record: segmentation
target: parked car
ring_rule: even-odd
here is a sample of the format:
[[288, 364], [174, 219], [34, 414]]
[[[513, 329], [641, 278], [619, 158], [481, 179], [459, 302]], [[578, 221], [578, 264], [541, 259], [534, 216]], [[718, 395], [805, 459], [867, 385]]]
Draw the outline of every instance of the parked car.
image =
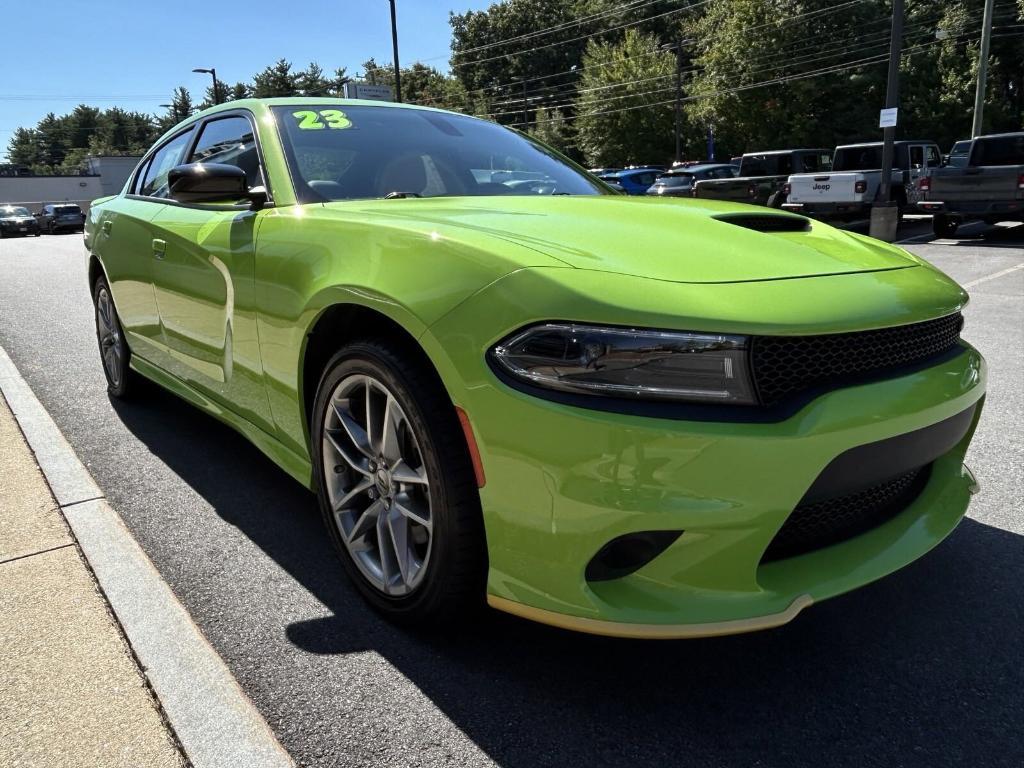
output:
[[[681, 637], [749, 631], [784, 624], [810, 605], [881, 578], [923, 556], [957, 527], [975, 484], [963, 461], [984, 401], [985, 362], [960, 336], [966, 292], [937, 269], [899, 248], [790, 214], [724, 203], [623, 198], [529, 137], [475, 117], [415, 106], [310, 98], [232, 101], [191, 116], [158, 140], [117, 195], [94, 201], [85, 235], [100, 362], [112, 397], [147, 396], [136, 377], [146, 377], [236, 429], [318, 497], [326, 529], [354, 586], [379, 612], [399, 622], [452, 624], [483, 602], [523, 617], [581, 631], [635, 637]], [[474, 173], [506, 166], [550, 179], [550, 194], [522, 193]], [[237, 471], [266, 471], [243, 460]]]
[[39, 226], [49, 234], [55, 234], [59, 232], [74, 231], [82, 231], [85, 218], [81, 208], [77, 204], [59, 203], [57, 204], [45, 204], [38, 215]]
[[828, 149], [796, 149], [750, 153], [742, 156], [738, 174], [735, 178], [703, 181], [697, 181], [693, 191], [693, 197], [733, 201], [778, 208], [786, 201], [784, 186], [792, 173], [817, 173], [830, 171], [832, 150]]
[[980, 220], [990, 223], [1005, 221], [1024, 221], [1024, 132], [979, 136], [971, 142], [968, 164], [959, 167], [951, 165], [932, 170], [928, 177], [921, 181], [922, 198], [918, 203], [919, 210], [933, 215], [933, 232], [940, 237], [952, 237], [961, 223], [968, 220]]
[[616, 185], [629, 195], [643, 195], [654, 182], [659, 173], [656, 169], [641, 169], [623, 170], [599, 176], [605, 182]]
[[701, 180], [720, 179], [732, 179], [737, 172], [737, 168], [730, 164], [707, 164], [705, 165], [694, 165], [674, 168], [658, 176], [653, 185], [647, 189], [646, 194], [657, 196], [691, 196], [695, 184]]
[[[829, 173], [796, 174], [789, 177], [785, 189], [788, 201], [782, 205], [785, 209], [823, 218], [837, 218], [849, 220], [866, 217], [876, 199], [881, 178], [882, 142], [838, 146], [833, 156], [832, 168]], [[894, 141], [894, 152], [890, 199], [899, 205], [900, 214], [916, 203], [919, 193], [918, 181], [942, 163], [939, 147], [934, 142], [925, 140]]]
[[971, 144], [971, 140], [962, 140], [955, 142], [949, 153], [945, 158], [945, 164], [955, 167], [961, 167], [968, 164]]
[[0, 205], [0, 238], [14, 236], [27, 236], [32, 235], [37, 237], [41, 234], [38, 222], [28, 209], [20, 206]]
[[623, 170], [622, 168], [616, 167], [606, 167], [604, 168], [595, 168], [589, 169], [589, 172], [599, 177], [613, 173]]

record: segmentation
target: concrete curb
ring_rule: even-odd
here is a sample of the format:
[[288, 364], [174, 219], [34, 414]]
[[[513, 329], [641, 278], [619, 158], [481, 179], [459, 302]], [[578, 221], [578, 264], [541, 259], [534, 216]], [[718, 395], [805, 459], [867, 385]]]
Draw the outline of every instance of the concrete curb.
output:
[[249, 768], [283, 768], [295, 765], [250, 700], [240, 688], [225, 664], [203, 635], [120, 519], [4, 350], [0, 346], [0, 389], [30, 446], [83, 553], [93, 571], [191, 764], [196, 768], [245, 766]]

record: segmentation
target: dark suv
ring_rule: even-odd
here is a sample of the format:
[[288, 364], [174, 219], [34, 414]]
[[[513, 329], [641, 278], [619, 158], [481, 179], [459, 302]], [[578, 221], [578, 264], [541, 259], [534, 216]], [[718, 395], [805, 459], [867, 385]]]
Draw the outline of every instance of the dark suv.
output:
[[84, 214], [78, 204], [60, 203], [44, 205], [38, 216], [40, 227], [51, 235], [63, 231], [82, 231], [84, 227]]
[[26, 236], [30, 235], [39, 236], [40, 232], [39, 224], [28, 209], [20, 206], [0, 205], [0, 237], [15, 236], [21, 235]]

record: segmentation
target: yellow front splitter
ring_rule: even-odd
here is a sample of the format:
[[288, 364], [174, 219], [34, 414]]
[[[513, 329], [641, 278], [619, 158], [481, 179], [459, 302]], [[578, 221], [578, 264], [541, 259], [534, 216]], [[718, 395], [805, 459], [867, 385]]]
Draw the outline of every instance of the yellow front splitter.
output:
[[592, 634], [626, 638], [659, 639], [678, 639], [708, 637], [744, 633], [772, 628], [791, 622], [800, 611], [814, 603], [813, 598], [807, 593], [795, 598], [788, 608], [778, 613], [749, 618], [698, 624], [647, 624], [615, 622], [568, 615], [534, 607], [489, 594], [486, 600], [491, 607], [530, 620], [570, 630]]

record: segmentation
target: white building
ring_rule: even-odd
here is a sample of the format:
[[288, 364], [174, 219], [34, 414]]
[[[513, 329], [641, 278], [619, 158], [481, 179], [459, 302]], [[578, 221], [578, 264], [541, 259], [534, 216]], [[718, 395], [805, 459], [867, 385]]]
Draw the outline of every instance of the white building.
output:
[[45, 203], [73, 202], [79, 204], [83, 211], [87, 211], [92, 200], [102, 197], [119, 193], [131, 172], [140, 160], [138, 156], [130, 157], [101, 156], [86, 158], [88, 174], [76, 176], [0, 176], [0, 205], [17, 205], [26, 207], [36, 214]]

